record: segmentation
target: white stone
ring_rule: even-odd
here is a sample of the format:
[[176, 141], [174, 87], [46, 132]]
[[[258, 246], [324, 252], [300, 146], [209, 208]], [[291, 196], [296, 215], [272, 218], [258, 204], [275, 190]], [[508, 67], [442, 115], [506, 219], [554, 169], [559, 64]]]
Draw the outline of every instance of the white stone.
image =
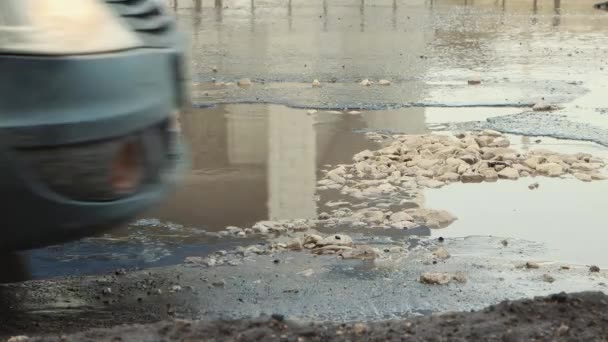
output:
[[456, 173], [452, 172], [447, 172], [437, 177], [438, 180], [446, 182], [456, 182], [460, 180], [460, 175]]
[[562, 175], [564, 171], [563, 172], [563, 168], [560, 164], [554, 163], [545, 163], [543, 164], [537, 165], [536, 170], [541, 173], [545, 174], [551, 177], [557, 177]]
[[550, 104], [542, 100], [538, 102], [532, 107], [533, 111], [552, 111], [560, 109], [560, 108], [558, 105]]
[[262, 234], [267, 234], [269, 233], [270, 227], [265, 224], [261, 222], [257, 222], [252, 228], [254, 232]]
[[482, 174], [475, 172], [466, 172], [461, 175], [460, 179], [462, 183], [478, 183], [482, 182], [485, 178]]
[[361, 81], [360, 84], [361, 85], [366, 86], [370, 86], [372, 83], [368, 80], [370, 79], [365, 79]]
[[582, 181], [586, 182], [590, 182], [593, 180], [591, 175], [586, 174], [582, 173], [574, 173], [573, 176], [579, 180]]
[[411, 229], [416, 227], [417, 225], [416, 223], [409, 221], [401, 221], [399, 222], [394, 222], [390, 224], [391, 229], [392, 228], [399, 229]]
[[512, 180], [517, 180], [519, 177], [519, 172], [515, 169], [511, 167], [506, 167], [498, 173], [498, 177], [500, 178]]
[[319, 80], [318, 79], [314, 79], [312, 83], [312, 87], [319, 88], [317, 87], [321, 87], [321, 84]]
[[440, 247], [438, 248], [432, 252], [432, 254], [435, 258], [442, 259], [446, 259], [450, 258], [450, 255], [448, 251], [443, 247]]
[[365, 221], [369, 222], [370, 223], [381, 223], [385, 220], [385, 215], [382, 211], [378, 210], [370, 210], [364, 212], [365, 217]]
[[444, 285], [449, 283], [452, 279], [451, 275], [447, 273], [434, 273], [428, 272], [421, 275], [420, 280], [421, 283], [436, 285]]
[[437, 188], [441, 187], [445, 185], [445, 183], [441, 181], [433, 179], [427, 179], [425, 180], [419, 181], [418, 184], [423, 187], [432, 188]]
[[382, 79], [378, 81], [378, 85], [385, 86], [391, 85], [391, 82], [388, 80]]
[[502, 135], [503, 134], [499, 132], [494, 130], [486, 129], [488, 130], [484, 130], [481, 132], [481, 136], [482, 135], [494, 137], [501, 137]]
[[488, 169], [481, 171], [481, 172], [486, 182], [493, 182], [497, 180], [499, 176], [498, 177], [498, 173], [494, 170], [490, 169]]
[[444, 210], [424, 209], [412, 209], [414, 210], [408, 211], [416, 220], [424, 222], [429, 228], [442, 228], [447, 226], [456, 220], [456, 218], [448, 212]]
[[364, 150], [364, 151], [357, 153], [353, 158], [354, 161], [356, 162], [360, 162], [368, 159], [374, 156], [372, 152], [368, 150]]
[[410, 215], [407, 213], [403, 211], [401, 211], [399, 212], [393, 213], [390, 217], [390, 221], [393, 222], [412, 221], [415, 219]]
[[602, 168], [602, 164], [598, 163], [576, 163], [572, 165], [572, 166], [573, 169], [577, 169], [585, 171], [593, 171]]
[[242, 78], [244, 79], [240, 79], [237, 83], [238, 86], [243, 87], [247, 87], [251, 85], [252, 83], [250, 79], [248, 78]]
[[510, 142], [507, 138], [501, 137], [497, 138], [496, 138], [488, 145], [491, 147], [500, 147], [505, 148], [510, 146]]
[[353, 244], [352, 238], [346, 235], [340, 234], [334, 234], [336, 235], [331, 235], [323, 239], [316, 244], [319, 246], [327, 246], [331, 245], [336, 246], [352, 246]]

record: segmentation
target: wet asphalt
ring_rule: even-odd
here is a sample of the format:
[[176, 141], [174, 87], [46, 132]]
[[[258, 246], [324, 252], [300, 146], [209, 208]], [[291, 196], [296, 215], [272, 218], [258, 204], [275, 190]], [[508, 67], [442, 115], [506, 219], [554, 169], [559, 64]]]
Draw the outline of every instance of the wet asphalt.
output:
[[[416, 134], [489, 128], [512, 134], [522, 149], [547, 148], [568, 153], [585, 152], [608, 156], [608, 119], [605, 101], [608, 13], [592, 10], [593, 1], [413, 1], [235, 1], [204, 2], [200, 10], [181, 0], [175, 15], [191, 44], [192, 96], [196, 109], [182, 115], [183, 131], [192, 148], [193, 170], [173, 196], [132, 224], [100, 237], [30, 252], [34, 281], [0, 287], [0, 301], [3, 307], [0, 336], [23, 333], [58, 333], [118, 324], [151, 322], [168, 318], [235, 318], [273, 312], [307, 320], [351, 321], [388, 319], [434, 312], [478, 309], [505, 299], [516, 299], [564, 291], [605, 290], [605, 273], [589, 273], [589, 264], [608, 266], [604, 252], [604, 182], [585, 184], [566, 179], [541, 180], [541, 191], [530, 193], [526, 181], [477, 185], [459, 184], [425, 192], [427, 205], [452, 211], [460, 219], [447, 229], [416, 232], [424, 245], [435, 246], [444, 235], [451, 258], [434, 265], [424, 250], [408, 254], [406, 258], [378, 265], [362, 260], [342, 261], [330, 256], [317, 257], [297, 252], [262, 256], [238, 266], [201, 267], [181, 264], [187, 256], [205, 256], [217, 251], [266, 242], [261, 238], [218, 237], [216, 233], [228, 226], [248, 227], [261, 220], [316, 218], [322, 210], [319, 203], [341, 198], [326, 193], [318, 203], [316, 185], [327, 165], [346, 163], [359, 151], [378, 148], [361, 133], [372, 131]], [[433, 288], [417, 281], [421, 273], [430, 271], [465, 272], [468, 282]], [[390, 245], [401, 246], [412, 238], [408, 232], [352, 231], [340, 228], [369, 244], [379, 239]], [[541, 99], [564, 108], [550, 113], [533, 112], [530, 107]], [[391, 80], [391, 86], [361, 86], [360, 80]], [[520, 268], [529, 259], [541, 262], [541, 269]], [[244, 88], [232, 83], [247, 77], [254, 84]], [[314, 78], [322, 82], [320, 89], [310, 86]], [[550, 274], [556, 281], [544, 282], [543, 274]], [[481, 85], [468, 85], [470, 79], [481, 79]], [[296, 273], [311, 269], [309, 278]], [[352, 110], [362, 111], [360, 115], [344, 114]], [[309, 116], [307, 109], [320, 110]], [[490, 202], [489, 210], [479, 209]]]

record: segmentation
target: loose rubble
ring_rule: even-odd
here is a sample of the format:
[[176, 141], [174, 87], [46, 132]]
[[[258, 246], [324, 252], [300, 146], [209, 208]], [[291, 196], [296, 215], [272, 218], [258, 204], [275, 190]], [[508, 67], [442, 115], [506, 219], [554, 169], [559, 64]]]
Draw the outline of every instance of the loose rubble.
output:
[[[510, 141], [499, 132], [488, 130], [476, 133], [458, 134], [456, 138], [442, 135], [394, 135], [392, 143], [376, 151], [362, 151], [353, 157], [353, 164], [339, 166], [327, 173], [323, 187], [335, 186], [347, 194], [351, 193], [357, 197], [369, 197], [376, 194], [396, 192], [399, 186], [414, 184], [421, 187], [436, 188], [455, 182], [472, 183], [501, 179], [514, 180], [524, 177], [546, 176], [551, 177], [562, 177], [569, 175], [586, 182], [604, 178], [601, 171], [605, 166], [604, 161], [584, 153], [571, 155], [558, 153], [546, 150], [534, 150], [527, 153], [520, 152], [510, 147]], [[373, 136], [374, 140], [381, 137]]]
[[466, 283], [466, 278], [464, 274], [459, 272], [455, 273], [437, 272], [428, 272], [421, 275], [419, 281], [422, 283], [433, 285], [444, 285], [453, 282], [462, 283]]
[[243, 78], [238, 81], [237, 84], [240, 87], [248, 87], [252, 85], [252, 84], [251, 80], [247, 78]]
[[538, 102], [532, 107], [533, 111], [553, 111], [561, 109], [561, 107], [557, 105], [548, 103], [542, 100]]
[[[434, 229], [445, 228], [458, 219], [446, 210], [424, 208], [421, 188], [439, 188], [456, 182], [473, 183], [515, 180], [524, 177], [570, 177], [586, 182], [605, 179], [602, 173], [606, 162], [589, 154], [562, 154], [544, 150], [522, 152], [512, 148], [509, 139], [501, 133], [493, 130], [485, 130], [480, 132], [451, 135], [386, 135], [373, 132], [366, 133], [366, 138], [379, 142], [383, 145], [376, 151], [366, 150], [353, 155], [353, 163], [336, 165], [325, 171], [325, 175], [317, 183], [317, 191], [332, 190], [341, 192], [344, 197], [337, 200], [326, 201], [321, 204], [322, 210], [316, 219], [299, 219], [258, 222], [250, 227], [229, 227], [215, 235], [236, 237], [263, 236], [267, 242], [246, 247], [238, 247], [232, 251], [219, 251], [205, 257], [191, 256], [185, 259], [185, 264], [193, 267], [236, 266], [255, 259], [257, 255], [272, 255], [279, 252], [300, 251], [318, 255], [333, 255], [342, 259], [372, 260], [378, 268], [385, 264], [394, 264], [393, 256], [408, 253], [402, 246], [395, 246], [384, 249], [356, 243], [351, 237], [345, 234], [324, 235], [315, 231], [317, 227], [344, 229], [362, 228], [383, 229], [411, 229], [419, 227]], [[422, 276], [419, 281], [431, 284], [442, 284], [463, 279], [450, 274], [430, 273]], [[443, 246], [429, 252], [434, 262], [450, 258], [450, 254]], [[531, 261], [520, 267], [531, 269], [540, 268], [539, 264]], [[528, 186], [532, 190], [540, 188], [536, 181]], [[310, 276], [308, 271], [299, 275]], [[592, 267], [591, 272], [600, 271]]]

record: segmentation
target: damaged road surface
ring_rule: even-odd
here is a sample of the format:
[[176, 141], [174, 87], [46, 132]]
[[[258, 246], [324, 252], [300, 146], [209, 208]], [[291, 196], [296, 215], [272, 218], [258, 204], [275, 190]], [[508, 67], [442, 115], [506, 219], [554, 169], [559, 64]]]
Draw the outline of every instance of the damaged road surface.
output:
[[177, 1], [176, 14], [192, 45], [192, 95], [196, 108], [180, 117], [182, 130], [191, 147], [193, 169], [173, 197], [132, 224], [105, 235], [30, 252], [33, 280], [0, 286], [0, 340], [29, 341], [294, 340], [415, 339], [424, 340], [606, 340], [608, 261], [605, 251], [608, 183], [605, 179], [608, 154], [608, 118], [605, 100], [608, 15], [593, 9], [593, 1], [421, 1], [260, 1], [227, 0], [190, 7], [191, 2]]
[[207, 321], [194, 322], [179, 320], [148, 325], [122, 326], [115, 329], [102, 329], [60, 337], [36, 338], [27, 341], [49, 342], [54, 341], [111, 341], [119, 338], [123, 340], [136, 341], [186, 340], [291, 341], [303, 340], [310, 341], [338, 341], [369, 340], [471, 341], [475, 340], [494, 341], [561, 340], [594, 340], [608, 335], [608, 297], [599, 291], [573, 294], [556, 294], [549, 297], [500, 303], [489, 307], [481, 311], [469, 313], [448, 313], [404, 320], [390, 320], [382, 322], [358, 323], [304, 323], [287, 319], [281, 315], [264, 316], [254, 319]]

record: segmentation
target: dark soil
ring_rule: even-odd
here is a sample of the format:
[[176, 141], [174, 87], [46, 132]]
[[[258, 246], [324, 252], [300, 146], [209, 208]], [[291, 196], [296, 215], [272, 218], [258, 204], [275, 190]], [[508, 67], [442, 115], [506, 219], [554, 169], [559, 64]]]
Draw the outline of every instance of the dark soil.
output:
[[383, 341], [393, 340], [448, 341], [518, 341], [541, 340], [608, 341], [608, 296], [600, 292], [584, 292], [575, 294], [560, 294], [528, 300], [506, 301], [477, 312], [464, 313], [447, 313], [403, 320], [366, 323], [305, 323], [288, 320], [279, 315], [258, 317], [254, 319], [206, 321], [167, 321], [149, 325], [133, 325], [117, 327], [109, 329], [97, 329], [71, 335], [58, 337], [39, 337], [28, 341], [214, 341], [345, 341], [360, 340]]

